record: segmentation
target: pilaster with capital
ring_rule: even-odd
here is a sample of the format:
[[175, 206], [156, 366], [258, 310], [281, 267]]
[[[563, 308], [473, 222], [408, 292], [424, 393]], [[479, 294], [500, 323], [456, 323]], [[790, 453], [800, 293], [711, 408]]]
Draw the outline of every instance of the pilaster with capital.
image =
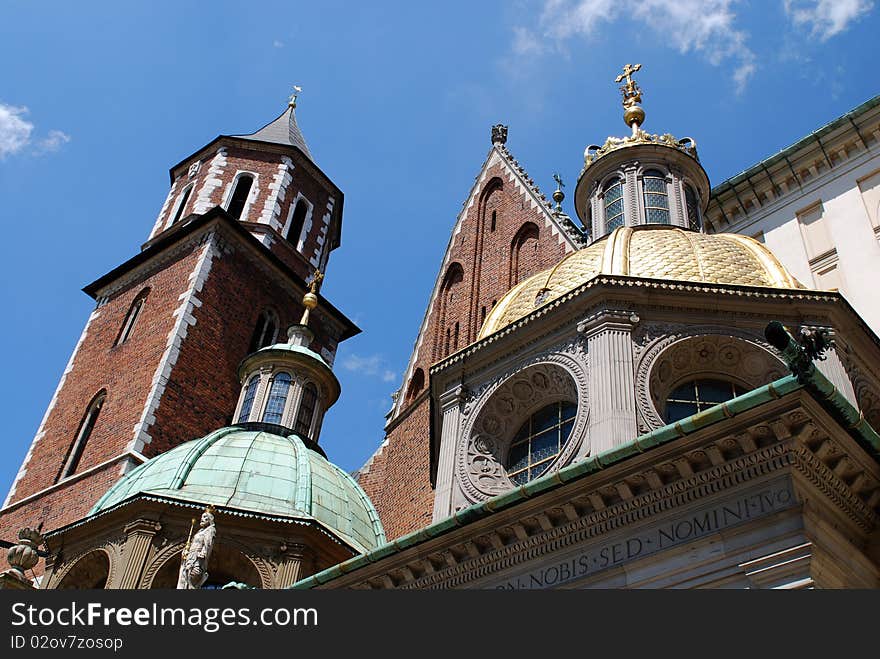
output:
[[299, 543], [283, 543], [280, 548], [279, 563], [276, 573], [275, 578], [274, 588], [278, 589], [287, 588], [297, 581], [304, 577], [303, 570], [306, 553], [306, 546]]
[[624, 208], [625, 212], [626, 226], [634, 226], [643, 223], [639, 218], [644, 214], [640, 214], [639, 197], [637, 190], [637, 171], [638, 163], [629, 163], [624, 168], [625, 183], [624, 188]]
[[452, 509], [455, 456], [455, 449], [459, 439], [458, 434], [460, 430], [461, 412], [465, 389], [461, 384], [457, 384], [439, 396], [439, 400], [441, 419], [441, 433], [433, 517], [434, 521], [445, 518], [452, 514]]
[[624, 310], [605, 310], [583, 321], [578, 326], [578, 331], [583, 333], [587, 342], [590, 365], [588, 373], [588, 388], [591, 404], [589, 432], [591, 450], [593, 455], [627, 442], [637, 436], [636, 409], [632, 331], [639, 318], [633, 312]]
[[124, 531], [126, 538], [122, 549], [124, 560], [123, 569], [118, 572], [119, 576], [115, 583], [107, 583], [107, 589], [134, 589], [139, 587], [140, 579], [144, 569], [149, 548], [155, 535], [162, 529], [162, 524], [153, 520], [139, 519], [126, 525]]

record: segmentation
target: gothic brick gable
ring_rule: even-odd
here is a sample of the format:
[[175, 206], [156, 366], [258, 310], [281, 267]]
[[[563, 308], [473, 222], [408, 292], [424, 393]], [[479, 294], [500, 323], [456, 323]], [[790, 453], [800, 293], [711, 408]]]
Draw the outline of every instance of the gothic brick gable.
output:
[[[568, 219], [554, 214], [545, 197], [503, 144], [497, 141], [492, 147], [455, 223], [401, 388], [396, 399], [383, 445], [359, 473], [360, 481], [377, 508], [389, 538], [397, 537], [430, 522], [433, 503], [429, 465], [429, 401], [424, 394], [431, 365], [475, 341], [486, 315], [509, 288], [535, 272], [552, 266], [566, 254], [582, 245], [582, 237]], [[395, 487], [385, 486], [393, 479]]]

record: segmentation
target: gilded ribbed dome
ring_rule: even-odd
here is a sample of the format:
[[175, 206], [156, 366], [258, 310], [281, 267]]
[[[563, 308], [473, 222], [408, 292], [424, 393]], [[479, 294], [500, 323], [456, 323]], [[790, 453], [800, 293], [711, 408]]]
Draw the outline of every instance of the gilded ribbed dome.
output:
[[763, 244], [749, 237], [736, 234], [704, 234], [672, 226], [645, 225], [634, 227], [620, 227], [588, 247], [569, 254], [551, 269], [540, 272], [515, 286], [502, 298], [487, 317], [477, 338], [488, 336], [546, 303], [565, 294], [601, 274], [618, 275], [655, 279], [783, 288], [804, 288]]

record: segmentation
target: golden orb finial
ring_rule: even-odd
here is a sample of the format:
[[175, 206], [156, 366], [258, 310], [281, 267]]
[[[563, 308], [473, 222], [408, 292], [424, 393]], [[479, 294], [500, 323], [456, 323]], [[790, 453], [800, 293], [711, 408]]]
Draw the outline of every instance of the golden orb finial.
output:
[[324, 276], [320, 269], [316, 269], [308, 286], [308, 290], [305, 294], [302, 301], [305, 308], [300, 324], [307, 325], [310, 311], [318, 306], [318, 299], [317, 294], [320, 289]]
[[561, 177], [558, 173], [553, 173], [553, 180], [557, 183], [557, 187], [552, 196], [553, 199], [556, 203], [555, 211], [558, 213], [562, 212], [561, 202], [566, 198], [562, 189], [565, 185]]
[[645, 112], [639, 105], [642, 99], [641, 95], [642, 91], [635, 80], [634, 81], [631, 75], [641, 69], [641, 64], [632, 65], [628, 63], [623, 67], [623, 73], [619, 75], [615, 78], [615, 82], [619, 83], [625, 80], [625, 84], [619, 87], [623, 97], [622, 102], [624, 109], [624, 120], [627, 125], [632, 127], [634, 136], [640, 125], [644, 122], [645, 116]]

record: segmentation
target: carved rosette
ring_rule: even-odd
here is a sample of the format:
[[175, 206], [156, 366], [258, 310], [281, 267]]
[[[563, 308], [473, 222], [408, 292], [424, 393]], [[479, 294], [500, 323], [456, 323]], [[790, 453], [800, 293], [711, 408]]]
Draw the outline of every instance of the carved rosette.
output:
[[649, 325], [640, 328], [636, 338], [639, 347], [635, 381], [640, 431], [644, 432], [666, 425], [660, 411], [669, 392], [684, 381], [701, 377], [732, 380], [749, 389], [759, 387], [783, 376], [788, 372], [785, 365], [766, 343], [756, 334], [730, 327], [702, 326]]
[[588, 417], [586, 365], [582, 345], [576, 344], [575, 355], [560, 352], [541, 355], [522, 365], [512, 373], [508, 372], [474, 394], [464, 407], [464, 425], [456, 451], [456, 478], [465, 497], [472, 503], [482, 501], [515, 487], [507, 476], [505, 466], [510, 442], [524, 421], [532, 414], [548, 404], [563, 400], [577, 402], [578, 409], [573, 430], [570, 437], [560, 453], [547, 469], [552, 470], [571, 462], [583, 444]]

